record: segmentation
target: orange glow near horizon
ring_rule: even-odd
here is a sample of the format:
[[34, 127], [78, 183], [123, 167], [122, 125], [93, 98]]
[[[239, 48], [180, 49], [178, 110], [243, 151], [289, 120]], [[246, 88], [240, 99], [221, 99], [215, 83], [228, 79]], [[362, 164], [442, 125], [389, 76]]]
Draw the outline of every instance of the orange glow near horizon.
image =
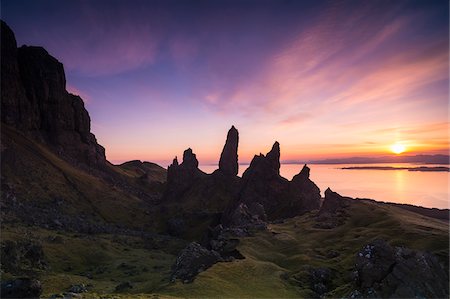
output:
[[398, 143], [396, 143], [392, 145], [391, 144], [390, 150], [394, 153], [398, 155], [399, 154], [405, 153], [406, 149], [405, 145], [402, 144], [397, 142]]

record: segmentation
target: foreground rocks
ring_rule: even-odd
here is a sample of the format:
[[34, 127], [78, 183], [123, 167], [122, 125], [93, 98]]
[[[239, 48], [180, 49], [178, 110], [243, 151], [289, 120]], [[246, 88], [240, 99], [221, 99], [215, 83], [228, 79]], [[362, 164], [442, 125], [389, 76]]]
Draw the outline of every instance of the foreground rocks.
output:
[[39, 298], [42, 292], [42, 286], [40, 281], [35, 279], [25, 278], [18, 278], [20, 279], [10, 280], [1, 283], [1, 298]]
[[390, 245], [383, 240], [377, 240], [365, 246], [357, 255], [355, 262], [355, 267], [354, 278], [357, 289], [348, 296], [352, 298], [448, 298], [449, 294], [448, 274], [441, 265], [435, 256], [431, 254], [402, 247], [394, 247]]
[[174, 281], [177, 279], [179, 279], [186, 283], [192, 282], [197, 274], [204, 271], [216, 263], [221, 259], [220, 255], [215, 251], [207, 249], [195, 242], [191, 242], [185, 249], [183, 249], [177, 258], [172, 270], [171, 280]]

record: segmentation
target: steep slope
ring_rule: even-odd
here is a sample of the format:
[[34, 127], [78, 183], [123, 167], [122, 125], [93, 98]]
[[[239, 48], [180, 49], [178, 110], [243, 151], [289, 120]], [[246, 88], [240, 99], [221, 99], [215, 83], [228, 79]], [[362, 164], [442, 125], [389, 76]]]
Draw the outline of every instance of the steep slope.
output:
[[74, 167], [69, 163], [56, 155], [44, 145], [26, 137], [21, 133], [3, 124], [1, 130], [2, 146], [1, 150], [2, 188], [2, 212], [5, 222], [16, 220], [30, 224], [74, 230], [104, 230], [108, 231], [110, 225], [140, 229], [150, 224], [150, 219], [145, 213], [150, 203], [118, 188], [101, 178], [94, 176]]

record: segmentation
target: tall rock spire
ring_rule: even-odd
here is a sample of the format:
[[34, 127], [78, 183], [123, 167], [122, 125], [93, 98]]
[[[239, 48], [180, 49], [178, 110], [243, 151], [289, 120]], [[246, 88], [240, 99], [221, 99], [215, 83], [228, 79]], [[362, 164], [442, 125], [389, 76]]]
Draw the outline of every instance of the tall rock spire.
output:
[[226, 142], [222, 151], [219, 163], [219, 170], [226, 175], [235, 176], [238, 174], [238, 150], [239, 134], [236, 128], [233, 125], [228, 132]]

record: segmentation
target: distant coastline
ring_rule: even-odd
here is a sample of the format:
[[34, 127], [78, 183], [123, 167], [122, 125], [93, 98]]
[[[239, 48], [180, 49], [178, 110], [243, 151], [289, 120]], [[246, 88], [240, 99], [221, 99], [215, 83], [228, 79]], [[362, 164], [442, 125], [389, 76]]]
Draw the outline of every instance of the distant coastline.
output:
[[392, 170], [406, 170], [410, 171], [427, 172], [449, 172], [450, 168], [441, 166], [435, 167], [427, 167], [423, 166], [417, 167], [401, 167], [381, 166], [357, 166], [353, 167], [343, 167], [339, 169], [348, 170], [383, 170], [387, 171]]

